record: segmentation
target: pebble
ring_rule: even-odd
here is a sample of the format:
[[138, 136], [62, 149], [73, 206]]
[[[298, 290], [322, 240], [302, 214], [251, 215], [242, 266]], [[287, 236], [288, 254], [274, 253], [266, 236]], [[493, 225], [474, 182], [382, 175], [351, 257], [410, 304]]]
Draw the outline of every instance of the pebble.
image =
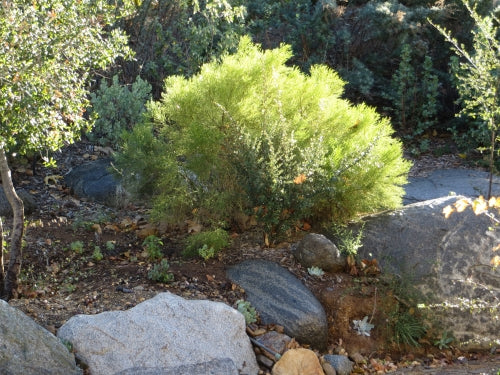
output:
[[326, 362], [324, 362], [323, 364], [322, 362], [322, 367], [325, 374], [326, 375], [337, 375], [337, 373], [335, 369], [330, 363]]
[[283, 354], [286, 349], [288, 344], [292, 338], [287, 335], [279, 333], [275, 331], [270, 331], [256, 338], [256, 341], [267, 348], [279, 354]]
[[260, 354], [256, 356], [257, 362], [261, 365], [269, 369], [270, 369], [273, 367], [274, 363], [273, 361], [264, 355]]
[[350, 357], [355, 363], [360, 364], [366, 364], [367, 362], [365, 357], [358, 352], [356, 352], [352, 354], [351, 353]]

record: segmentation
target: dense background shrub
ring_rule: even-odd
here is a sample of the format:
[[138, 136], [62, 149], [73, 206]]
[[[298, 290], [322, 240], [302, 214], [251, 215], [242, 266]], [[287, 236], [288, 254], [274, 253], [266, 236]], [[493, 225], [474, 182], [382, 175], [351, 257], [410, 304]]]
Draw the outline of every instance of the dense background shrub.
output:
[[121, 72], [127, 82], [132, 81], [139, 74], [152, 84], [154, 97], [159, 98], [163, 84], [163, 80], [169, 75], [177, 74], [189, 76], [199, 71], [202, 64], [220, 56], [224, 53], [236, 50], [239, 38], [243, 34], [245, 10], [244, 6], [239, 5], [239, 1], [213, 0], [197, 0], [193, 1], [179, 0], [142, 0], [134, 16], [121, 25], [130, 36], [130, 46], [136, 53], [136, 58], [134, 62], [123, 62]]
[[[219, 58], [226, 53], [235, 51], [240, 35], [250, 35], [253, 41], [262, 44], [265, 49], [278, 47], [282, 42], [292, 46], [293, 56], [288, 63], [308, 72], [311, 66], [318, 63], [324, 64], [337, 71], [346, 82], [343, 96], [355, 103], [365, 103], [375, 106], [380, 113], [391, 118], [396, 129], [411, 137], [405, 138], [422, 150], [430, 134], [450, 133], [464, 150], [472, 150], [490, 141], [470, 118], [454, 119], [461, 107], [456, 102], [458, 96], [449, 67], [451, 52], [440, 34], [428, 23], [428, 19], [445, 27], [467, 46], [471, 44], [470, 32], [474, 23], [460, 0], [440, 1], [404, 1], [362, 0], [350, 1], [324, 0], [313, 1], [307, 0], [288, 1], [242, 0], [143, 0], [134, 15], [121, 24], [131, 36], [130, 44], [136, 53], [135, 62], [123, 62], [117, 71], [123, 82], [133, 82], [138, 74], [152, 85], [154, 99], [160, 98], [163, 79], [174, 74], [190, 77], [198, 72], [202, 64]], [[416, 114], [406, 113], [405, 121], [401, 121], [401, 97], [394, 96], [398, 93], [395, 83], [401, 88], [401, 65], [406, 66], [413, 75], [407, 79], [428, 84], [415, 87], [414, 105], [404, 109], [425, 107]], [[493, 0], [474, 1], [480, 14], [486, 14], [494, 8]], [[411, 56], [404, 57], [404, 45], [410, 46]]]
[[[203, 221], [218, 225], [231, 223], [235, 215], [244, 211], [249, 215], [255, 215], [269, 234], [282, 233], [301, 220], [315, 218], [319, 221], [347, 220], [358, 214], [400, 205], [409, 165], [402, 157], [401, 144], [391, 136], [393, 131], [388, 120], [379, 116], [374, 109], [363, 105], [353, 105], [341, 98], [344, 83], [335, 72], [324, 66], [311, 66], [309, 76], [285, 64], [292, 56], [290, 46], [264, 51], [243, 37], [236, 54], [225, 56], [220, 63], [214, 62], [203, 65], [199, 74], [187, 79], [181, 76], [169, 77], [165, 82], [165, 91], [160, 100], [147, 105], [151, 123], [142, 125], [147, 134], [158, 133], [158, 142], [162, 142], [162, 162], [141, 160], [159, 178], [154, 190], [156, 215], [176, 221], [194, 214]], [[143, 170], [136, 170], [137, 158], [122, 158], [118, 164], [129, 173], [141, 174]], [[140, 143], [131, 132], [126, 138], [125, 151]]]
[[90, 140], [95, 141], [103, 145], [110, 145], [116, 147], [122, 132], [126, 130], [130, 130], [140, 121], [142, 114], [145, 110], [145, 105], [151, 96], [151, 85], [137, 76], [136, 80], [130, 87], [119, 83], [117, 74], [115, 75], [110, 86], [104, 79], [101, 83], [97, 92], [91, 93], [91, 102], [92, 106], [89, 110], [90, 115], [96, 116], [95, 124], [92, 131], [86, 135]]

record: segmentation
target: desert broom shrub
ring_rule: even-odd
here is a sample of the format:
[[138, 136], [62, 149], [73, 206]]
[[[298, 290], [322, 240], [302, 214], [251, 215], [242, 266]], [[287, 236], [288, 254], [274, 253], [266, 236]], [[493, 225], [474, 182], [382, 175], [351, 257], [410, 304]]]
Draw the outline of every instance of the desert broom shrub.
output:
[[[309, 76], [286, 64], [292, 54], [288, 45], [264, 52], [247, 38], [242, 38], [237, 53], [225, 56], [221, 61], [203, 65], [199, 74], [188, 79], [178, 76], [167, 78], [162, 100], [148, 104], [150, 120], [148, 135], [156, 132], [162, 143], [162, 162], [151, 165], [159, 179], [155, 190], [154, 212], [158, 218], [166, 218], [174, 221], [194, 215], [210, 223], [230, 223], [235, 213], [244, 211], [249, 215], [255, 215], [268, 234], [284, 233], [303, 219], [346, 221], [359, 214], [400, 205], [409, 165], [402, 157], [401, 143], [392, 137], [393, 130], [388, 120], [379, 116], [374, 109], [364, 105], [353, 105], [341, 98], [344, 83], [334, 71], [324, 66], [312, 66]], [[128, 135], [124, 148], [134, 141], [133, 136]]]

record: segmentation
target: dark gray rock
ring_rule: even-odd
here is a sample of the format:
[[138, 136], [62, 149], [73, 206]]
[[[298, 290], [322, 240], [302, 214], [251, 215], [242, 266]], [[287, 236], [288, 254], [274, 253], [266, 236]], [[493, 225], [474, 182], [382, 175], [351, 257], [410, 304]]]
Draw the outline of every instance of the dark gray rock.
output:
[[74, 168], [64, 176], [64, 182], [77, 197], [84, 198], [112, 207], [119, 207], [124, 205], [126, 201], [126, 194], [120, 183], [110, 171], [111, 163], [111, 159], [106, 158], [83, 164]]
[[494, 269], [489, 264], [495, 253], [491, 250], [500, 243], [500, 231], [490, 231], [492, 224], [489, 218], [484, 215], [475, 215], [470, 208], [461, 213], [454, 213], [447, 220], [443, 213], [443, 208], [456, 202], [460, 197], [447, 197], [406, 206], [401, 209], [368, 217], [364, 229], [363, 247], [358, 251], [360, 258], [376, 257], [383, 271], [394, 274], [401, 278], [411, 282], [427, 299], [422, 298], [422, 302], [429, 308], [438, 329], [451, 332], [462, 347], [467, 349], [486, 348], [499, 344], [500, 318], [500, 268]]
[[302, 266], [309, 268], [314, 266], [328, 272], [341, 272], [345, 269], [346, 263], [346, 259], [340, 252], [333, 242], [332, 242], [322, 234], [310, 233], [305, 236], [296, 246], [293, 250], [293, 255]]
[[274, 331], [269, 331], [262, 335], [255, 338], [258, 343], [266, 348], [271, 350], [275, 353], [282, 355], [287, 349], [287, 345], [291, 342], [292, 338], [287, 335]]
[[328, 327], [325, 311], [320, 303], [310, 291], [292, 274], [287, 270], [273, 262], [262, 260], [248, 260], [227, 269], [227, 277], [245, 290], [247, 299], [258, 312], [263, 324], [278, 324], [284, 326], [285, 333], [295, 338], [301, 343], [308, 344], [320, 350], [326, 347]]
[[[447, 196], [451, 194], [469, 196], [477, 196], [482, 195], [486, 197], [488, 192], [489, 178], [489, 173], [484, 171], [464, 169], [443, 169], [434, 171], [425, 177], [411, 177], [408, 179], [409, 183], [405, 187], [405, 195], [403, 199], [403, 204], [410, 204], [434, 199]], [[492, 195], [497, 196], [500, 194], [500, 177], [494, 176], [492, 188]]]
[[330, 363], [335, 370], [337, 375], [349, 375], [351, 372], [353, 368], [354, 363], [346, 356], [340, 355], [324, 355], [323, 358], [326, 362]]
[[162, 293], [126, 311], [111, 311], [93, 315], [76, 315], [69, 319], [58, 331], [58, 336], [72, 343], [78, 359], [87, 365], [91, 374], [113, 374], [140, 369], [147, 371], [169, 371], [185, 367], [194, 372], [204, 368], [214, 371], [218, 368], [225, 369], [221, 374], [234, 374], [226, 359], [230, 359], [240, 374], [254, 375], [258, 373], [258, 365], [249, 339], [246, 333], [246, 327], [243, 315], [226, 304], [205, 300], [188, 300], [170, 293]]
[[[23, 189], [16, 190], [19, 197], [23, 200], [24, 206], [24, 212], [26, 216], [32, 213], [36, 210], [37, 206], [36, 202], [34, 198], [30, 193]], [[0, 216], [7, 217], [13, 217], [12, 209], [5, 195], [2, 185], [0, 185]]]
[[77, 368], [74, 357], [62, 343], [62, 342], [49, 332], [40, 326], [36, 324], [33, 320], [17, 309], [8, 305], [5, 301], [0, 300], [0, 374], [13, 375], [62, 375], [81, 374], [81, 370]]
[[231, 359], [227, 358], [225, 359], [217, 359], [202, 363], [187, 365], [183, 365], [173, 368], [136, 368], [132, 368], [121, 371], [114, 375], [238, 375], [238, 371], [234, 363]]

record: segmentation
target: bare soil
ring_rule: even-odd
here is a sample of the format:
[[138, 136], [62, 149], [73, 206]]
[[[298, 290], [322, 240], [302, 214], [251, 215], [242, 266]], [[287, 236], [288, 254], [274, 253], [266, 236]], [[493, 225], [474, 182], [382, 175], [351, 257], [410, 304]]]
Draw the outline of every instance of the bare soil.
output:
[[[441, 350], [433, 345], [435, 338], [431, 332], [421, 340], [419, 348], [395, 342], [390, 326], [391, 314], [399, 308], [406, 296], [393, 294], [388, 279], [376, 272], [363, 273], [359, 266], [339, 274], [326, 274], [320, 277], [311, 276], [294, 260], [290, 250], [291, 244], [299, 240], [306, 232], [298, 230], [289, 241], [266, 247], [263, 234], [256, 229], [241, 233], [231, 232], [232, 244], [214, 260], [186, 259], [181, 256], [183, 240], [193, 228], [192, 223], [184, 223], [174, 228], [153, 226], [148, 220], [148, 211], [145, 207], [130, 205], [122, 209], [113, 209], [73, 196], [58, 176], [63, 176], [74, 166], [95, 158], [103, 157], [102, 151], [83, 142], [68, 147], [56, 155], [59, 166], [55, 169], [47, 169], [38, 164], [34, 176], [29, 164], [16, 160], [12, 172], [16, 185], [31, 192], [37, 201], [38, 209], [28, 216], [19, 297], [8, 302], [23, 311], [41, 325], [53, 333], [71, 317], [76, 314], [94, 314], [111, 310], [126, 310], [161, 292], [168, 291], [186, 298], [220, 301], [234, 307], [237, 300], [245, 298], [244, 291], [227, 279], [225, 273], [226, 267], [246, 259], [262, 258], [275, 261], [291, 271], [315, 294], [325, 307], [329, 322], [329, 353], [347, 354], [358, 360], [354, 373], [379, 374], [396, 371], [407, 374], [472, 373], [496, 374], [500, 367], [500, 351], [494, 350], [490, 353], [465, 353], [452, 346]], [[148, 273], [156, 261], [150, 260], [143, 244], [144, 237], [153, 233], [162, 239], [161, 252], [168, 261], [175, 280], [167, 285], [149, 280]], [[435, 156], [430, 153], [417, 158], [411, 175], [424, 175], [433, 169], [464, 167], [463, 160], [454, 155]], [[352, 320], [361, 320], [366, 315], [375, 327], [369, 336], [359, 336], [353, 328]], [[93, 257], [97, 246], [104, 257], [99, 261]], [[269, 369], [262, 365], [262, 374], [270, 373]], [[78, 252], [77, 242], [82, 243], [82, 253]], [[5, 225], [8, 230], [10, 223], [8, 219]]]

